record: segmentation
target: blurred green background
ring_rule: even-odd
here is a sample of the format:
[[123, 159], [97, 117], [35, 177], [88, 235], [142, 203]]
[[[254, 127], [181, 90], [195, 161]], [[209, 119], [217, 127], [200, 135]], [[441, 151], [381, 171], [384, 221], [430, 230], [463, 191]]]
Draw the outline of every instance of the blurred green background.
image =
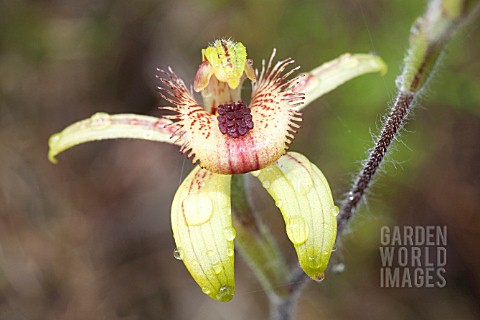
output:
[[[232, 302], [226, 304], [209, 300], [192, 280], [182, 263], [172, 257], [174, 246], [168, 213], [176, 188], [193, 166], [173, 146], [141, 141], [109, 141], [83, 145], [59, 156], [59, 165], [47, 161], [47, 138], [71, 123], [99, 112], [159, 115], [158, 106], [164, 104], [156, 90], [155, 68], [171, 66], [190, 85], [201, 58], [200, 50], [217, 37], [230, 37], [245, 44], [256, 67], [277, 47], [278, 58], [293, 57], [305, 72], [345, 52], [376, 52], [389, 64], [387, 76], [367, 75], [346, 84], [305, 109], [304, 124], [291, 149], [303, 153], [320, 167], [330, 182], [337, 203], [341, 201], [382, 123], [383, 115], [396, 94], [394, 82], [407, 47], [410, 25], [425, 9], [426, 1], [385, 0], [289, 1], [166, 0], [114, 1], [104, 0], [24, 1], [0, 1], [0, 319], [265, 319], [269, 311], [265, 294], [246, 264], [237, 255], [236, 264], [237, 292]], [[325, 282], [308, 284], [295, 311], [298, 319], [479, 319], [480, 284], [480, 146], [480, 33], [478, 20], [462, 30], [447, 49], [442, 64], [423, 95], [424, 104], [417, 108], [369, 193], [368, 202], [361, 207], [330, 264], [342, 272], [328, 271]], [[379, 288], [380, 227], [384, 225], [448, 225], [447, 287], [440, 289]], [[285, 236], [280, 216], [266, 192], [254, 183], [256, 209], [273, 228], [290, 262], [294, 263], [294, 251]]]

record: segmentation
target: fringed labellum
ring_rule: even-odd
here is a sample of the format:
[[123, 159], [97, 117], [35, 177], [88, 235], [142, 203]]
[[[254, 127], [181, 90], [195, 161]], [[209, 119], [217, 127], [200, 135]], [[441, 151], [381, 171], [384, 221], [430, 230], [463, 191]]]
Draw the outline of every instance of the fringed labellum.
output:
[[[294, 122], [302, 120], [301, 115], [295, 108], [303, 102], [303, 93], [292, 92], [291, 85], [297, 82], [297, 78], [287, 79], [299, 68], [297, 67], [285, 72], [286, 68], [295, 62], [290, 58], [273, 64], [274, 51], [266, 69], [265, 65], [253, 89], [252, 98], [248, 106], [242, 101], [223, 101], [211, 110], [216, 113], [210, 113], [199, 105], [180, 79], [171, 71], [161, 71], [159, 78], [163, 84], [160, 88], [162, 96], [175, 106], [163, 108], [177, 113], [164, 117], [168, 119], [177, 120], [174, 124], [180, 128], [173, 134], [177, 139], [176, 143], [182, 145], [181, 152], [187, 153], [194, 163], [198, 161], [201, 167], [220, 174], [240, 174], [264, 168], [278, 160], [285, 152], [294, 137], [293, 135], [300, 126]], [[222, 83], [218, 80], [210, 83], [215, 85]], [[213, 90], [208, 87], [204, 90]]]

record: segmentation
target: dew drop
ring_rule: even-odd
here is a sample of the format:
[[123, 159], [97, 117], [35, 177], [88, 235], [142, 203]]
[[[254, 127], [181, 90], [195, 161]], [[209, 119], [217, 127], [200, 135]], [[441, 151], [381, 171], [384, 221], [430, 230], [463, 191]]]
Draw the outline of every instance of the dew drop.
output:
[[278, 208], [281, 208], [283, 205], [283, 201], [279, 199], [279, 201], [278, 199], [275, 203]]
[[201, 290], [202, 288], [202, 292], [208, 295], [212, 292], [211, 291], [210, 288], [206, 287], [202, 287]]
[[256, 170], [258, 171], [254, 171], [250, 172], [253, 176], [258, 177], [260, 173], [260, 170]]
[[231, 241], [235, 239], [236, 235], [236, 230], [232, 227], [226, 227], [224, 230], [224, 234], [226, 239], [229, 241]]
[[189, 226], [200, 225], [207, 222], [211, 217], [213, 213], [213, 205], [209, 197], [200, 193], [195, 193], [187, 196], [183, 201], [183, 209], [186, 221]]
[[306, 170], [301, 170], [297, 176], [291, 178], [290, 181], [292, 185], [295, 192], [302, 194], [307, 194], [313, 187], [313, 181], [308, 171]]
[[304, 243], [308, 238], [309, 234], [309, 230], [308, 226], [305, 221], [301, 216], [293, 216], [288, 222], [286, 228], [287, 235], [294, 245], [300, 245]]
[[264, 180], [262, 183], [263, 187], [267, 189], [270, 187], [271, 183], [269, 180]]
[[325, 275], [323, 272], [318, 278], [314, 279], [315, 281], [320, 282], [324, 280], [325, 279]]
[[234, 292], [233, 288], [227, 285], [223, 285], [220, 289], [216, 295], [216, 298], [221, 301], [226, 302], [230, 301], [232, 298], [234, 294]]
[[232, 257], [234, 254], [234, 249], [230, 248], [228, 248], [227, 251], [227, 256]]
[[334, 206], [333, 209], [333, 215], [336, 216], [339, 214], [340, 210], [338, 206]]
[[180, 247], [173, 249], [173, 254], [174, 258], [178, 260], [182, 260], [183, 258], [183, 249]]
[[212, 266], [215, 273], [216, 274], [220, 274], [222, 272], [223, 268], [221, 262], [218, 261], [214, 263], [213, 262]]
[[305, 159], [307, 161], [301, 161], [301, 165], [295, 161], [294, 165], [279, 168], [284, 172], [290, 184], [293, 188], [296, 193], [304, 194], [308, 194], [313, 187], [314, 183], [312, 177], [313, 171], [312, 173], [312, 168], [309, 161]]
[[106, 113], [102, 112], [97, 112], [99, 113], [95, 113], [90, 119], [90, 125], [91, 123], [93, 129], [101, 129], [106, 127], [110, 125], [111, 122], [110, 115]]
[[308, 263], [311, 269], [317, 269], [321, 267], [320, 259], [316, 257], [309, 257], [308, 259]]

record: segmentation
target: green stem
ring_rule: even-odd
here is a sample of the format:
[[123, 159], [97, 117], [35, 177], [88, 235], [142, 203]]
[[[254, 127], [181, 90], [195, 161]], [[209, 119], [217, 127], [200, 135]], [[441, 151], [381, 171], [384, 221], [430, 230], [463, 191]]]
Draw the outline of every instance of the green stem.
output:
[[247, 262], [254, 272], [263, 288], [268, 295], [272, 304], [289, 297], [289, 289], [284, 285], [289, 273], [286, 267], [286, 263], [273, 237], [268, 229], [253, 212], [250, 206], [245, 189], [245, 183], [246, 175], [232, 175], [232, 193], [231, 191], [232, 202], [233, 222], [237, 231], [236, 242], [236, 247], [241, 255]]

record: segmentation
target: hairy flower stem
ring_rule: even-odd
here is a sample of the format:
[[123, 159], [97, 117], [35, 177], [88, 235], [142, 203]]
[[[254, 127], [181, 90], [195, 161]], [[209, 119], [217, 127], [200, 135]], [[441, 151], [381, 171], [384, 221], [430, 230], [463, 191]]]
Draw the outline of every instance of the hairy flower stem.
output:
[[[380, 136], [341, 207], [338, 217], [337, 239], [343, 232], [347, 223], [363, 198], [377, 170], [380, 166], [390, 146], [400, 130], [405, 124], [407, 115], [416, 101], [421, 91], [431, 76], [442, 52], [452, 35], [473, 13], [478, 11], [479, 0], [431, 0], [424, 16], [420, 17], [413, 25], [410, 35], [410, 46], [405, 59], [402, 73], [397, 80], [398, 94], [382, 129]], [[300, 268], [296, 268], [288, 275], [283, 258], [269, 231], [253, 214], [248, 202], [243, 175], [233, 175], [232, 180], [232, 207], [234, 223], [237, 230], [237, 247], [242, 255], [251, 266], [270, 299], [271, 320], [292, 320], [294, 306], [301, 289], [308, 279]], [[285, 282], [286, 278], [288, 285], [276, 286]]]
[[[406, 121], [406, 117], [428, 80], [431, 76], [440, 56], [448, 41], [461, 24], [467, 21], [470, 16], [479, 11], [479, 0], [431, 0], [426, 13], [415, 22], [412, 28], [410, 36], [410, 47], [406, 56], [402, 73], [398, 78], [397, 83], [399, 91], [381, 132], [380, 136], [341, 207], [338, 217], [337, 241], [342, 234], [353, 213], [358, 206], [371, 182], [377, 170], [381, 164], [391, 144]], [[291, 287], [289, 298], [282, 301], [277, 305], [273, 305], [272, 315], [281, 320], [292, 319], [292, 311], [299, 292], [302, 287], [302, 283], [306, 283], [307, 278], [298, 278], [295, 286]], [[301, 273], [299, 268], [293, 270], [290, 279]]]
[[405, 125], [406, 117], [411, 109], [428, 80], [432, 75], [441, 53], [454, 32], [458, 29], [459, 25], [466, 21], [473, 11], [477, 11], [479, 1], [467, 0], [431, 0], [425, 15], [417, 19], [412, 27], [410, 35], [410, 46], [405, 59], [402, 73], [397, 80], [398, 93], [395, 102], [383, 127], [380, 136], [358, 176], [350, 191], [343, 202], [338, 217], [338, 224], [337, 241], [347, 223], [358, 206], [383, 160], [391, 144], [398, 134], [399, 130]]
[[250, 206], [245, 187], [245, 180], [249, 177], [246, 175], [232, 175], [232, 190], [231, 194], [232, 202], [233, 223], [237, 232], [236, 241], [236, 247], [241, 255], [247, 262], [254, 272], [263, 288], [267, 293], [271, 303], [276, 303], [289, 297], [289, 290], [284, 284], [288, 276], [288, 271], [286, 267], [286, 263], [274, 239], [269, 230], [254, 213]]

